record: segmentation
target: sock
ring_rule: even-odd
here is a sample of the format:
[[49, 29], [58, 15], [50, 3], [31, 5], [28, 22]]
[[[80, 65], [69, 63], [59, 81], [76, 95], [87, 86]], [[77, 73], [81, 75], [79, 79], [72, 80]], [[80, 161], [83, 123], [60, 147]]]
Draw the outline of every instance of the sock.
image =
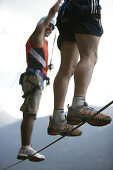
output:
[[84, 105], [85, 99], [86, 98], [81, 96], [77, 96], [73, 98], [72, 104], [72, 108], [79, 107], [83, 105]]
[[31, 147], [31, 145], [27, 145], [23, 147], [26, 149], [30, 149]]
[[65, 116], [64, 111], [63, 109], [57, 109], [59, 110], [54, 110], [53, 115], [53, 119], [57, 121], [60, 121], [65, 120]]

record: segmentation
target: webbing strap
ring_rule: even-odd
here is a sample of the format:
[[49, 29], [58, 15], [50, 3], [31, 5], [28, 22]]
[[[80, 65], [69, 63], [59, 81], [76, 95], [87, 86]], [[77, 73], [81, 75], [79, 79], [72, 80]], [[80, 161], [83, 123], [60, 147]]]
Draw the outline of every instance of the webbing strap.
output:
[[44, 59], [32, 48], [30, 50], [30, 54], [39, 62], [43, 65], [44, 69], [46, 67], [46, 63]]

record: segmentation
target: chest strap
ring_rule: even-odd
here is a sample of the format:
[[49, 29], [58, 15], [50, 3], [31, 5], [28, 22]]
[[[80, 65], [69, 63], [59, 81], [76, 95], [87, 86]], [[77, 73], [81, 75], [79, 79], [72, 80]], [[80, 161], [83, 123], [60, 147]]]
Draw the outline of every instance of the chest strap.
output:
[[45, 69], [46, 66], [46, 61], [35, 51], [32, 47], [30, 50], [30, 54], [39, 62], [40, 62]]

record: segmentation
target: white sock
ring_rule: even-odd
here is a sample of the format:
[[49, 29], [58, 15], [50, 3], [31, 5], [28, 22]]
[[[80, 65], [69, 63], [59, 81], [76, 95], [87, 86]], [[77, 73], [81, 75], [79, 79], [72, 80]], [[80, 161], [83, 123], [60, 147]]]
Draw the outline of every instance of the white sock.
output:
[[60, 121], [65, 120], [65, 116], [64, 111], [63, 109], [57, 109], [59, 110], [54, 110], [53, 115], [53, 119], [57, 121]]
[[31, 147], [31, 145], [27, 145], [23, 147], [26, 149], [30, 149]]
[[72, 104], [72, 108], [79, 107], [83, 105], [84, 105], [85, 99], [86, 98], [81, 96], [77, 96], [73, 98]]

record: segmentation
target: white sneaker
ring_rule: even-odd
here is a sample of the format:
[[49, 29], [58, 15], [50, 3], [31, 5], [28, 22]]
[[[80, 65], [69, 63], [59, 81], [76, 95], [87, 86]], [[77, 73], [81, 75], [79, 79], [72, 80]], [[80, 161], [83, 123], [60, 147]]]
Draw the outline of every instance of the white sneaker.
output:
[[[22, 146], [19, 151], [17, 157], [17, 159], [23, 160], [27, 159], [29, 157], [29, 159], [30, 161], [34, 161], [37, 162], [45, 160], [45, 156], [40, 154], [36, 153], [37, 151], [36, 150], [32, 148], [32, 145], [31, 147], [27, 149], [23, 146]], [[29, 156], [30, 156], [31, 156], [30, 158]]]

